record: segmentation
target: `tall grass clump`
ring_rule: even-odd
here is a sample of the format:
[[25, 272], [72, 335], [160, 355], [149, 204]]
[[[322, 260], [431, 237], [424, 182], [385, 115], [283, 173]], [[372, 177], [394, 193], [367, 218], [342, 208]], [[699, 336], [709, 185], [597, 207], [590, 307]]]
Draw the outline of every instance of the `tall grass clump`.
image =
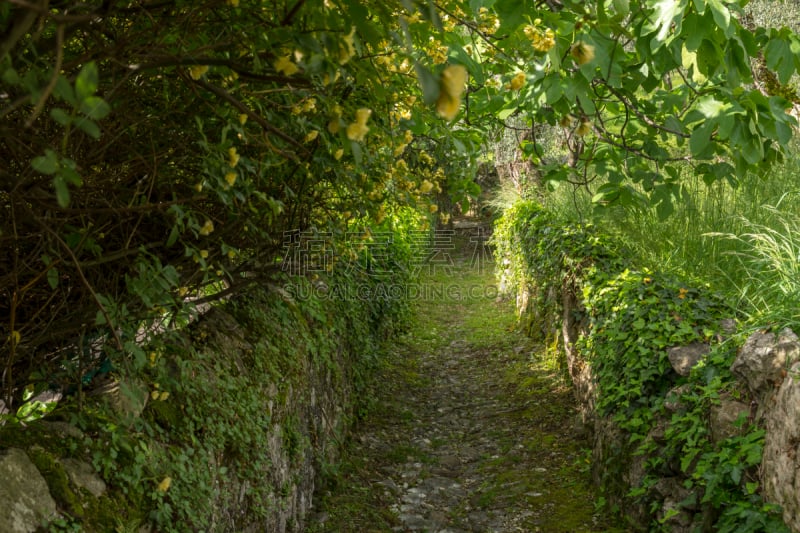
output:
[[665, 219], [660, 218], [656, 208], [635, 200], [645, 196], [648, 192], [635, 187], [634, 201], [627, 204], [599, 208], [591, 203], [592, 194], [602, 183], [595, 183], [574, 188], [562, 186], [548, 194], [544, 201], [547, 208], [567, 220], [588, 220], [619, 236], [633, 253], [636, 265], [675, 273], [709, 283], [722, 293], [756, 324], [777, 322], [786, 325], [800, 323], [800, 182], [796, 179], [800, 168], [800, 156], [794, 156], [767, 176], [732, 177], [708, 185], [691, 173], [691, 168], [686, 166], [674, 199], [674, 212]]
[[776, 323], [782, 325], [800, 325], [800, 215], [796, 212], [782, 210], [779, 204], [774, 206], [763, 205], [763, 221], [752, 221], [740, 216], [741, 225], [747, 230], [739, 234], [725, 233], [713, 233], [708, 236], [733, 242], [735, 248], [727, 253], [739, 264], [739, 274], [732, 279], [740, 299], [744, 301], [753, 319], [759, 323]]

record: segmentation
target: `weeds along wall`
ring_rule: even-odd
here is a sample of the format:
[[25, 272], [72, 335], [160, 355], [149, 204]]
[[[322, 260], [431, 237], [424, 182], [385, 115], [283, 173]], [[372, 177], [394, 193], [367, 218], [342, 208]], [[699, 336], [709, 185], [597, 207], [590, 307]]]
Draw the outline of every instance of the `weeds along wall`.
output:
[[[655, 271], [637, 269], [622, 245], [593, 226], [565, 222], [533, 202], [520, 202], [505, 211], [496, 224], [494, 235], [501, 287], [516, 299], [521, 324], [530, 334], [558, 350], [561, 365], [573, 383], [583, 423], [592, 442], [593, 476], [602, 489], [602, 500], [624, 515], [632, 529], [654, 531], [788, 531], [778, 506], [765, 501], [762, 456], [766, 437], [760, 400], [734, 372], [745, 336], [736, 332], [736, 312], [712, 292], [711, 288], [693, 281]], [[784, 494], [797, 488], [782, 487]], [[797, 492], [787, 500], [797, 500]]]
[[[147, 348], [148, 363], [141, 371], [122, 377], [116, 395], [86, 397], [79, 412], [74, 402], [64, 402], [49, 416], [26, 426], [8, 425], [0, 431], [0, 457], [22, 448], [46, 480], [60, 517], [47, 516], [49, 531], [248, 531], [269, 532], [302, 531], [303, 517], [311, 507], [315, 481], [321, 470], [335, 461], [348, 424], [357, 416], [358, 400], [371, 370], [379, 363], [380, 342], [393, 334], [404, 322], [407, 302], [399, 297], [350, 298], [388, 285], [403, 287], [405, 280], [402, 268], [380, 278], [347, 269], [311, 280], [304, 277], [285, 278], [269, 286], [260, 286], [215, 308], [176, 335], [161, 338]], [[65, 472], [65, 465], [75, 460], [90, 464], [108, 489], [95, 496], [74, 483]]]

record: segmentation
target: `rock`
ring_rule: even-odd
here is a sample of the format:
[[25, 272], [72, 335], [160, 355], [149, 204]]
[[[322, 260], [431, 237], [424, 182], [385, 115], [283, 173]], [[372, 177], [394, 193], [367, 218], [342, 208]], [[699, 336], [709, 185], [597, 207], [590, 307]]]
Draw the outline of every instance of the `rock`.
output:
[[737, 426], [736, 423], [740, 416], [748, 417], [750, 413], [750, 406], [740, 401], [725, 397], [720, 399], [720, 404], [713, 406], [710, 410], [709, 422], [711, 433], [711, 438], [713, 442], [718, 442], [732, 436], [742, 434], [743, 430], [742, 426]]
[[702, 343], [693, 343], [689, 345], [673, 347], [668, 349], [668, 358], [675, 372], [684, 377], [689, 376], [691, 370], [703, 357], [709, 353], [710, 349], [709, 345]]
[[57, 433], [62, 436], [69, 437], [76, 439], [81, 439], [84, 437], [84, 433], [78, 428], [68, 422], [41, 420], [37, 423], [48, 431], [53, 433]]
[[60, 462], [67, 473], [72, 483], [79, 487], [84, 488], [97, 498], [101, 497], [105, 493], [107, 488], [105, 483], [97, 474], [92, 466], [88, 463], [71, 458], [60, 459]]
[[764, 414], [766, 433], [762, 464], [762, 479], [764, 486], [765, 500], [782, 506], [784, 522], [794, 531], [800, 531], [800, 478], [797, 474], [800, 469], [800, 363], [795, 363], [778, 390], [773, 403], [769, 404]]
[[740, 350], [735, 360], [731, 366], [731, 371], [745, 382], [752, 394], [761, 400], [775, 384], [780, 382], [787, 366], [800, 358], [800, 346], [797, 335], [788, 328], [783, 330], [777, 336], [771, 332], [757, 332], [750, 336]]
[[685, 404], [681, 400], [682, 395], [688, 392], [692, 387], [688, 384], [683, 384], [673, 388], [667, 392], [664, 402], [664, 408], [671, 412], [676, 412], [685, 408]]
[[34, 532], [44, 521], [55, 518], [57, 511], [55, 502], [50, 494], [45, 480], [23, 450], [15, 448], [11, 448], [0, 452], [0, 496], [0, 531], [11, 533], [23, 533]]

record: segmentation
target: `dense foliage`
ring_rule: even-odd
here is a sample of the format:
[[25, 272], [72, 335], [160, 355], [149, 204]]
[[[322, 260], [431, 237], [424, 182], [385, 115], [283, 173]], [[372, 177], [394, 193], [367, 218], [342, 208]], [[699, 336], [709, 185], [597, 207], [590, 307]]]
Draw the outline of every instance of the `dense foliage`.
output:
[[[392, 227], [401, 205], [431, 213], [474, 196], [473, 164], [486, 137], [507, 124], [522, 124], [523, 152], [538, 165], [543, 179], [579, 183], [607, 177], [595, 201], [626, 201], [645, 196], [665, 214], [678, 193], [676, 163], [689, 161], [695, 171], [710, 181], [765, 168], [778, 159], [791, 134], [786, 85], [798, 66], [798, 38], [791, 30], [750, 27], [742, 12], [743, 0], [559, 2], [525, 0], [413, 2], [336, 0], [314, 1], [21, 2], [0, 4], [0, 118], [0, 155], [7, 164], [0, 172], [0, 246], [11, 253], [0, 256], [4, 402], [15, 404], [32, 371], [47, 368], [70, 354], [59, 350], [103, 337], [118, 354], [137, 355], [136, 331], [160, 328], [181, 309], [187, 296], [209, 299], [236, 292], [277, 272], [289, 231], [318, 232], [346, 243], [349, 233]], [[558, 127], [570, 156], [548, 160], [536, 136], [542, 123]], [[751, 58], [763, 58], [763, 68], [753, 70]]]
[[[580, 324], [580, 334], [575, 345], [579, 360], [591, 365], [591, 377], [597, 388], [593, 406], [600, 424], [611, 423], [625, 432], [618, 446], [606, 449], [597, 466], [608, 502], [616, 502], [627, 513], [623, 501], [641, 505], [649, 512], [650, 530], [669, 531], [670, 517], [660, 513], [663, 497], [659, 494], [661, 479], [678, 477], [691, 496], [676, 507], [705, 513], [709, 521], [705, 526], [721, 531], [787, 531], [774, 508], [761, 500], [757, 473], [764, 441], [764, 430], [744, 422], [740, 433], [717, 441], [711, 438], [709, 410], [724, 397], [741, 396], [730, 370], [740, 339], [723, 330], [724, 320], [736, 317], [736, 311], [705, 286], [684, 277], [636, 268], [620, 242], [593, 226], [565, 222], [533, 202], [519, 202], [499, 219], [495, 236], [498, 251], [509, 265], [502, 277], [511, 292], [535, 294], [532, 304], [523, 310], [544, 316], [550, 331], [534, 332], [559, 338], [565, 316], [563, 302], [570, 296], [576, 297], [572, 319]], [[668, 358], [668, 348], [700, 342], [713, 346], [710, 354], [685, 377], [674, 372]], [[641, 462], [643, 472], [639, 480], [629, 479], [631, 463]]]

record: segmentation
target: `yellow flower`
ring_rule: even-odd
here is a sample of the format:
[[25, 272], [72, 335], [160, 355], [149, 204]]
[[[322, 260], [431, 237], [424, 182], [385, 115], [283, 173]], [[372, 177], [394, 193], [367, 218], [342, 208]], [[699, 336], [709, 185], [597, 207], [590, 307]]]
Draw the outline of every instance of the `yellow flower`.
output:
[[518, 72], [510, 82], [509, 86], [511, 90], [517, 90], [521, 89], [524, 85], [526, 81], [526, 77], [524, 72]]
[[214, 225], [212, 221], [207, 219], [204, 224], [199, 231], [199, 234], [203, 236], [207, 236], [208, 235], [214, 231]]
[[199, 80], [210, 68], [206, 65], [196, 65], [189, 68], [189, 73], [191, 78], [195, 80]]
[[411, 131], [410, 130], [406, 130], [404, 136], [404, 140], [406, 144], [411, 143], [413, 139], [413, 135]]
[[461, 95], [465, 88], [467, 77], [467, 73], [466, 68], [461, 65], [452, 65], [445, 68], [441, 75], [440, 84], [440, 95], [437, 104], [437, 110], [438, 114], [447, 120], [453, 120], [459, 111]]
[[241, 125], [243, 125], [247, 122], [248, 116], [247, 114], [241, 113], [243, 114], [239, 114], [238, 119]]
[[234, 259], [236, 256], [236, 251], [232, 249], [231, 249], [229, 250], [228, 250], [226, 255], [227, 255], [229, 259]]
[[574, 118], [571, 114], [567, 114], [560, 119], [559, 123], [562, 127], [566, 127], [565, 128], [570, 126]]
[[311, 142], [314, 140], [318, 137], [319, 131], [317, 130], [313, 130], [307, 134], [304, 139], [304, 142], [309, 143], [307, 142]]
[[229, 161], [229, 166], [231, 167], [235, 167], [238, 163], [240, 157], [235, 147], [232, 147], [228, 149]]
[[355, 141], [362, 141], [370, 128], [365, 125], [372, 112], [369, 108], [361, 108], [356, 111], [355, 122], [348, 125], [346, 131], [348, 139]]
[[289, 54], [280, 57], [272, 64], [275, 70], [287, 76], [290, 76], [296, 73], [299, 69], [296, 64], [291, 61]]
[[586, 135], [591, 132], [592, 126], [590, 122], [584, 119], [579, 126], [575, 129], [576, 134], [582, 137]]
[[578, 65], [583, 65], [593, 61], [595, 54], [595, 50], [594, 46], [585, 43], [581, 41], [579, 41], [571, 46], [570, 53]]
[[163, 493], [167, 491], [170, 487], [172, 482], [171, 477], [167, 476], [160, 482], [157, 488], [157, 490]]
[[200, 250], [200, 256], [204, 259], [208, 258], [209, 254], [209, 252], [208, 251], [204, 249], [205, 250]]
[[340, 160], [344, 153], [344, 151], [342, 148], [338, 148], [334, 154], [334, 159], [338, 161], [339, 160]]
[[688, 289], [684, 288], [680, 288], [678, 298], [682, 299], [686, 299], [685, 298], [688, 292]]
[[179, 297], [181, 297], [185, 296], [188, 292], [188, 288], [184, 286], [178, 289], [178, 293]]
[[150, 395], [151, 399], [155, 401], [156, 400], [159, 398], [160, 394], [161, 393], [157, 390], [153, 390]]
[[429, 212], [432, 213], [436, 213], [438, 210], [438, 205], [434, 204], [431, 204], [429, 207]]
[[167, 391], [162, 391], [160, 394], [159, 400], [162, 401], [166, 400], [169, 396], [171, 394]]
[[433, 189], [433, 185], [430, 181], [426, 180], [424, 180], [420, 185], [419, 189], [420, 193], [425, 194], [429, 192]]
[[235, 183], [238, 177], [237, 173], [233, 172], [230, 172], [226, 173], [225, 178], [224, 178], [228, 185], [232, 187]]
[[229, 5], [235, 8], [239, 7], [239, 0], [227, 0], [228, 5]]
[[201, 192], [203, 188], [203, 184], [202, 182], [198, 182], [194, 187], [197, 192]]
[[354, 43], [354, 39], [355, 27], [353, 27], [348, 35], [344, 36], [343, 39], [344, 47], [340, 48], [339, 57], [339, 61], [340, 65], [346, 64], [352, 57], [355, 53]]

